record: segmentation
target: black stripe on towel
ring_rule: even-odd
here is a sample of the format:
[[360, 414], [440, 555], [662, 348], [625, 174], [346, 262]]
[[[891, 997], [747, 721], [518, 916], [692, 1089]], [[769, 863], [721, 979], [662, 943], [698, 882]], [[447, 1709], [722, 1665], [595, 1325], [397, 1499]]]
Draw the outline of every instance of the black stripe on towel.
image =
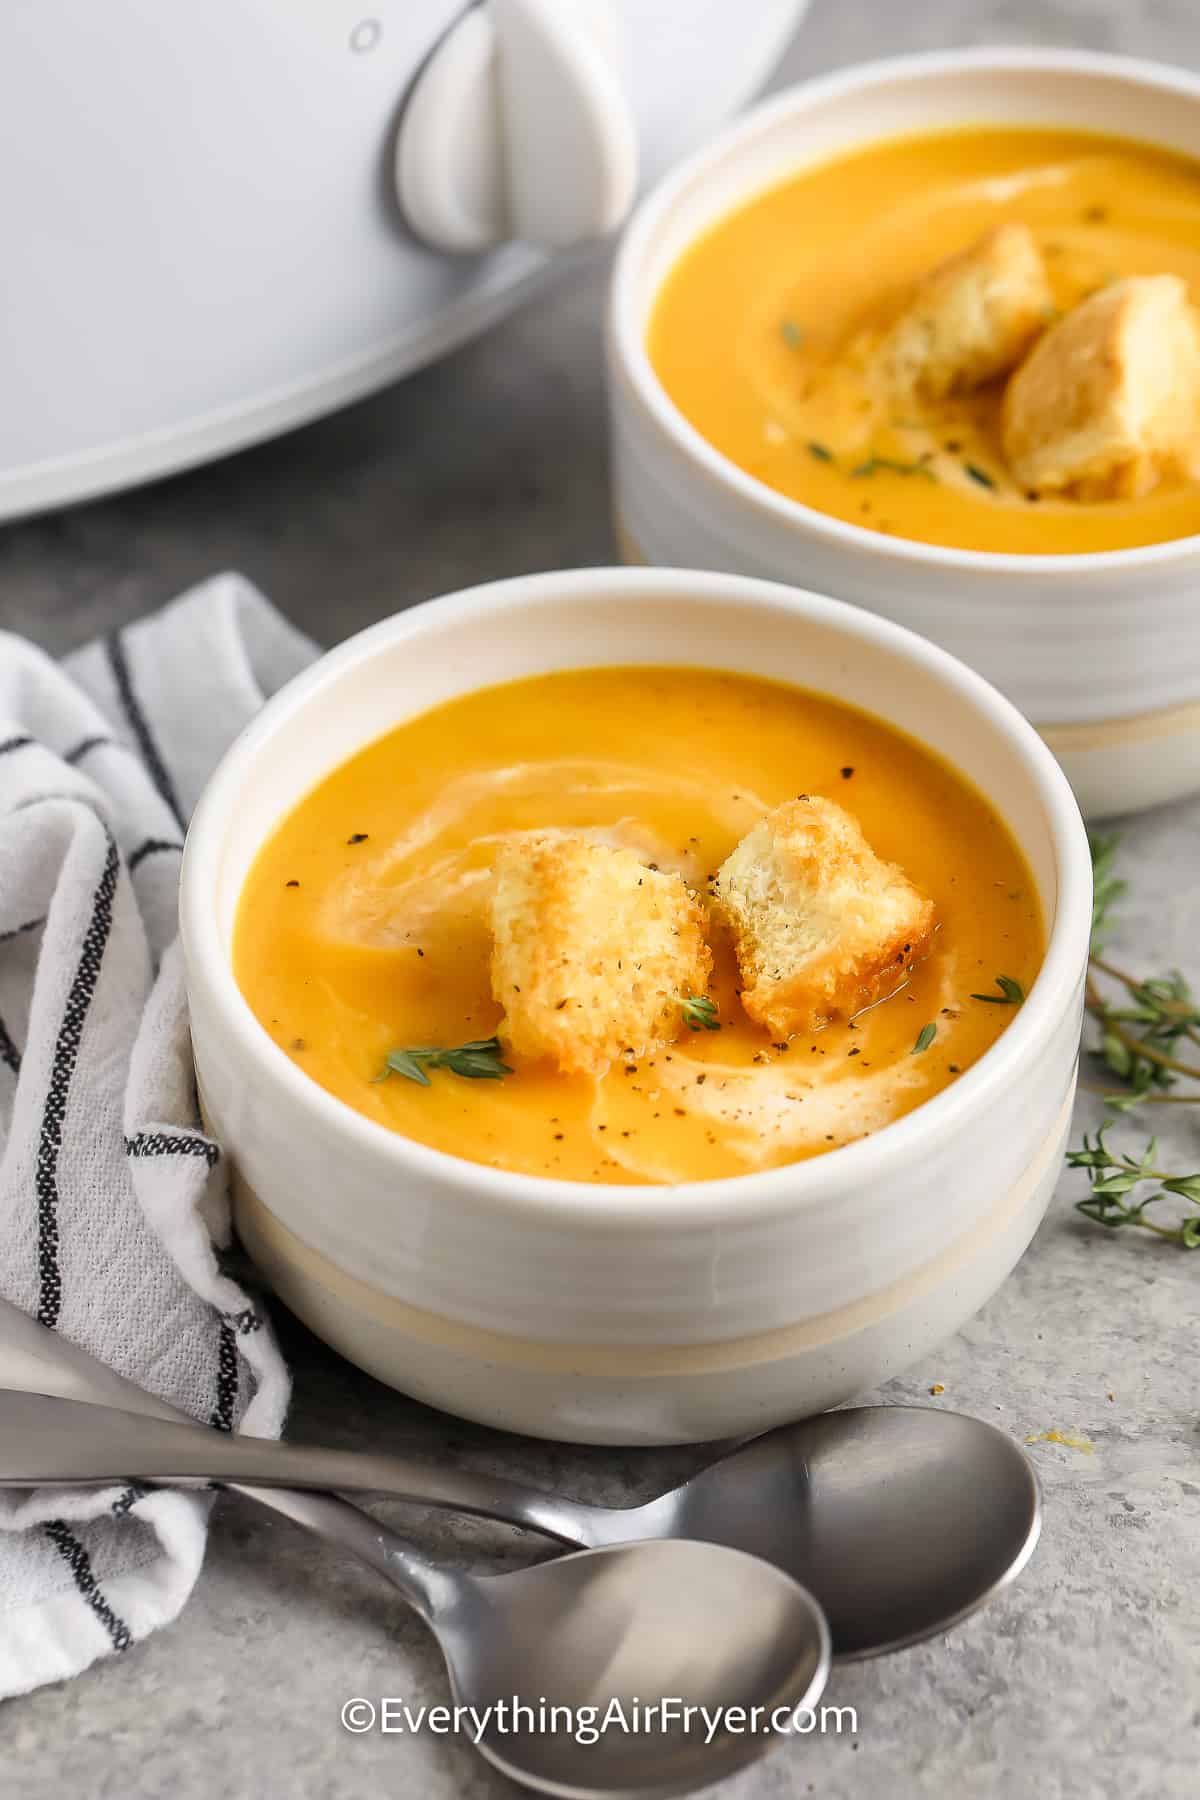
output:
[[34, 742], [33, 738], [27, 734], [13, 735], [6, 740], [0, 742], [0, 757], [30, 745]]
[[238, 1355], [234, 1330], [229, 1323], [223, 1320], [220, 1329], [218, 1347], [217, 1401], [208, 1421], [216, 1429], [227, 1432], [232, 1431], [239, 1382]]
[[115, 740], [105, 735], [93, 735], [85, 738], [66, 753], [63, 759], [69, 765], [76, 765], [97, 748], [115, 746]]
[[165, 852], [182, 853], [183, 845], [176, 841], [162, 840], [151, 838], [146, 840], [136, 848], [128, 859], [128, 867], [131, 874], [148, 857]]
[[61, 1520], [45, 1522], [43, 1529], [69, 1567], [79, 1594], [107, 1631], [115, 1651], [122, 1652], [128, 1649], [133, 1641], [129, 1627], [115, 1612], [106, 1599], [95, 1577], [87, 1551], [79, 1540]]
[[58, 1262], [59, 1240], [57, 1170], [66, 1106], [86, 1017], [97, 985], [104, 951], [110, 934], [119, 868], [118, 850], [110, 834], [105, 864], [93, 901], [92, 916], [86, 932], [58, 1034], [43, 1113], [35, 1176], [38, 1220], [39, 1322], [52, 1328], [57, 1324], [62, 1302], [61, 1274]]
[[110, 1510], [111, 1515], [116, 1518], [124, 1517], [138, 1501], [145, 1497], [152, 1490], [143, 1484], [131, 1483], [112, 1504]]
[[0, 1017], [0, 1062], [5, 1066], [15, 1075], [19, 1075], [21, 1064], [20, 1054], [6, 1026], [2, 1017]]
[[152, 734], [133, 686], [132, 677], [120, 632], [114, 632], [105, 641], [106, 654], [120, 701], [146, 767], [156, 788], [182, 829], [185, 822], [170, 776]]
[[252, 1307], [247, 1307], [236, 1313], [227, 1313], [220, 1315], [238, 1335], [249, 1335], [261, 1328], [262, 1320]]
[[203, 1157], [211, 1168], [219, 1161], [220, 1151], [217, 1145], [199, 1136], [156, 1132], [152, 1133], [139, 1133], [133, 1137], [126, 1137], [124, 1141], [125, 1153], [131, 1157], [142, 1158], [174, 1155]]

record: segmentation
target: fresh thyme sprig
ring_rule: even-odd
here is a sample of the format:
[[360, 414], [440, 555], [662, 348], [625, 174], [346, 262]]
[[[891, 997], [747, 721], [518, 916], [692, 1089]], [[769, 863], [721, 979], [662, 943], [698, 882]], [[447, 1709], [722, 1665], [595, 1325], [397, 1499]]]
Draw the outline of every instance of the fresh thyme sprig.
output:
[[[1108, 960], [1103, 953], [1112, 925], [1111, 912], [1128, 887], [1113, 871], [1118, 838], [1090, 836], [1094, 887], [1091, 950], [1085, 988], [1085, 1008], [1100, 1030], [1094, 1053], [1111, 1080], [1102, 1084], [1085, 1080], [1082, 1085], [1102, 1098], [1110, 1114], [1125, 1114], [1146, 1105], [1188, 1105], [1200, 1103], [1200, 1090], [1170, 1092], [1181, 1079], [1200, 1082], [1200, 1061], [1187, 1061], [1178, 1051], [1189, 1043], [1200, 1046], [1200, 1008], [1179, 971], [1140, 980]], [[1140, 1157], [1110, 1152], [1104, 1140], [1105, 1126], [1097, 1134], [1094, 1144], [1085, 1134], [1081, 1148], [1067, 1151], [1067, 1165], [1088, 1170], [1092, 1188], [1087, 1198], [1076, 1203], [1079, 1213], [1106, 1227], [1138, 1226], [1184, 1249], [1200, 1248], [1200, 1216], [1190, 1215], [1169, 1226], [1147, 1216], [1147, 1210], [1172, 1197], [1200, 1209], [1200, 1174], [1174, 1175], [1155, 1166], [1157, 1140], [1152, 1138]], [[1159, 1184], [1141, 1200], [1138, 1193], [1147, 1182]], [[1114, 983], [1120, 994], [1115, 1000], [1101, 982]]]
[[680, 1003], [684, 1020], [690, 1030], [695, 1031], [703, 1030], [716, 1031], [721, 1029], [718, 1013], [717, 1003], [710, 996], [700, 996], [688, 995], [681, 998]]
[[[1139, 982], [1103, 958], [1092, 955], [1086, 990], [1087, 1010], [1101, 1025], [1098, 1053], [1104, 1066], [1126, 1086], [1110, 1101], [1124, 1111], [1133, 1103], [1162, 1099], [1180, 1076], [1200, 1080], [1200, 1066], [1176, 1054], [1181, 1044], [1200, 1044], [1200, 1010], [1183, 975], [1176, 971]], [[1099, 971], [1123, 988], [1127, 1003], [1114, 1005], [1103, 995], [1096, 978]], [[1200, 1100], [1200, 1095], [1187, 1095], [1187, 1100]]]
[[[1200, 1248], [1200, 1174], [1173, 1175], [1156, 1167], [1157, 1139], [1151, 1138], [1140, 1158], [1109, 1152], [1102, 1127], [1092, 1142], [1085, 1133], [1082, 1148], [1067, 1152], [1067, 1166], [1088, 1169], [1091, 1186], [1090, 1196], [1075, 1203], [1079, 1213], [1110, 1229], [1128, 1226], [1140, 1227], [1188, 1251]], [[1147, 1217], [1147, 1209], [1174, 1197], [1199, 1210], [1169, 1225]], [[1139, 1199], [1136, 1193], [1148, 1183], [1158, 1184], [1154, 1191]]]
[[[1123, 1085], [1115, 1091], [1099, 1089], [1112, 1111], [1126, 1111], [1141, 1103], [1187, 1104], [1200, 1099], [1200, 1094], [1168, 1095], [1181, 1076], [1200, 1081], [1200, 1062], [1187, 1061], [1177, 1052], [1189, 1043], [1200, 1047], [1200, 1009], [1185, 978], [1177, 971], [1139, 980], [1109, 960], [1103, 953], [1111, 927], [1112, 909], [1127, 890], [1127, 883], [1113, 873], [1118, 838], [1090, 836], [1094, 887], [1091, 951], [1085, 994], [1086, 1009], [1099, 1025], [1100, 1034], [1097, 1052], [1104, 1067]], [[1117, 1004], [1101, 988], [1101, 977], [1116, 985], [1122, 994]]]
[[1025, 994], [1021, 984], [1011, 977], [1002, 974], [995, 977], [995, 984], [999, 991], [995, 994], [973, 993], [968, 997], [988, 1004], [1019, 1006], [1025, 1001]]
[[1093, 872], [1093, 901], [1091, 947], [1092, 953], [1097, 954], [1104, 949], [1111, 923], [1109, 916], [1113, 907], [1127, 892], [1128, 883], [1114, 875], [1113, 868], [1119, 839], [1115, 836], [1103, 837], [1089, 832], [1089, 841]]
[[445, 1070], [467, 1079], [501, 1079], [515, 1071], [502, 1060], [499, 1039], [494, 1036], [486, 1039], [470, 1041], [455, 1047], [411, 1047], [388, 1052], [383, 1072], [373, 1079], [378, 1083], [394, 1072], [422, 1086], [431, 1086], [427, 1070]]

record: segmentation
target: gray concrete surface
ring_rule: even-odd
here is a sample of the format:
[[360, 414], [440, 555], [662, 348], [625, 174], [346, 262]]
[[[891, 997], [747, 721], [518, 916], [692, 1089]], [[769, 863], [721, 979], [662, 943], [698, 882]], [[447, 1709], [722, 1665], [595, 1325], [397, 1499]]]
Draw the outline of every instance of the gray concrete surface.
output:
[[[1075, 1800], [1168, 1800], [1200, 1792], [1200, 1475], [1196, 1367], [1200, 1262], [1133, 1233], [1106, 1234], [1073, 1214], [1083, 1177], [1068, 1176], [1019, 1271], [965, 1332], [884, 1394], [951, 1405], [993, 1419], [1021, 1438], [1054, 1429], [1092, 1446], [1034, 1445], [1047, 1499], [1044, 1543], [1016, 1588], [942, 1641], [834, 1675], [827, 1700], [858, 1709], [858, 1730], [799, 1740], [722, 1789], [722, 1800], [773, 1800], [777, 1796]], [[315, 637], [329, 643], [392, 609], [450, 587], [503, 574], [610, 559], [599, 334], [604, 269], [593, 266], [484, 340], [392, 391], [278, 443], [137, 493], [0, 532], [0, 621], [60, 650], [164, 600], [188, 582], [221, 567], [240, 567]], [[351, 1800], [378, 1794], [497, 1800], [515, 1790], [479, 1765], [468, 1746], [430, 1737], [347, 1736], [337, 1718], [347, 1696], [443, 1699], [443, 1675], [429, 1637], [367, 1574], [230, 1498], [219, 1504], [202, 1582], [179, 1624], [77, 1680], [0, 1707], [0, 1790], [34, 1800], [56, 1796]], [[784, 72], [791, 77], [875, 53], [964, 42], [1037, 41], [1118, 49], [1200, 65], [1200, 18], [1193, 0], [819, 0]], [[691, 1466], [693, 1453], [613, 1453], [502, 1439], [409, 1403], [355, 1371], [286, 1319], [282, 1334], [297, 1377], [292, 1430], [300, 1437], [428, 1452], [446, 1462], [505, 1470], [595, 1498], [644, 1497]], [[1122, 937], [1128, 960], [1147, 970], [1175, 962], [1200, 980], [1197, 803], [1145, 818], [1126, 831], [1125, 862], [1137, 881]], [[421, 1540], [463, 1560], [528, 1556], [517, 1534], [408, 1516]], [[1185, 1113], [1165, 1109], [1163, 1158], [1200, 1166], [1200, 1135]]]

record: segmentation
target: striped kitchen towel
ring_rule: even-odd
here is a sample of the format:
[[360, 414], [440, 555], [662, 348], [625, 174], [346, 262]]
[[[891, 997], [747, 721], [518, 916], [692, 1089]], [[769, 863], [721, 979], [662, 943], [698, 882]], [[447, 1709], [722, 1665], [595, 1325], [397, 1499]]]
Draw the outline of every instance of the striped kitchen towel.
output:
[[[212, 766], [265, 699], [315, 653], [243, 578], [226, 573], [189, 592], [159, 613], [57, 663], [24, 640], [0, 633], [0, 1294], [130, 1378], [215, 1427], [278, 1436], [288, 1396], [287, 1374], [263, 1313], [220, 1265], [231, 1223], [221, 1148], [199, 1129], [176, 920], [176, 894], [185, 821]], [[100, 1656], [121, 1651], [179, 1612], [200, 1570], [210, 1495], [111, 1489], [0, 1494], [0, 1696], [74, 1674]]]

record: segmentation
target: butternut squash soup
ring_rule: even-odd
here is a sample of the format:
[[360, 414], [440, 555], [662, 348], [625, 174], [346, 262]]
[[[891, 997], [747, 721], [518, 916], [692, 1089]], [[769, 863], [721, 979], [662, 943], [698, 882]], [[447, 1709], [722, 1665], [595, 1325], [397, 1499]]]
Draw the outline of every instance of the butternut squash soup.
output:
[[664, 389], [684, 416], [731, 461], [780, 493], [845, 522], [925, 543], [981, 551], [1056, 555], [1122, 549], [1200, 532], [1200, 346], [1194, 304], [1200, 297], [1200, 163], [1132, 141], [1071, 131], [982, 126], [881, 142], [798, 174], [722, 219], [688, 250], [663, 283], [648, 330], [648, 353]]
[[[240, 901], [234, 944], [235, 975], [258, 1020], [301, 1070], [360, 1113], [414, 1140], [485, 1165], [585, 1182], [675, 1182], [728, 1176], [804, 1159], [877, 1131], [955, 1081], [1003, 1032], [1039, 967], [1045, 939], [1032, 878], [1005, 826], [976, 791], [934, 755], [879, 721], [831, 699], [753, 678], [688, 668], [630, 667], [563, 672], [481, 690], [405, 722], [328, 776], [287, 817], [257, 856]], [[807, 895], [855, 953], [842, 969], [860, 980], [875, 919], [890, 969], [880, 1001], [848, 1017], [867, 988], [851, 985], [829, 1022], [784, 1038], [744, 1010], [729, 920], [734, 890], [750, 908], [757, 843], [771, 817], [779, 822], [773, 848], [811, 883]], [[664, 1018], [642, 1052], [632, 1043], [630, 958], [645, 971], [667, 966]], [[583, 881], [603, 904], [565, 906], [564, 885]], [[774, 946], [758, 978], [770, 986], [788, 949]], [[821, 835], [819, 858], [793, 856], [804, 831]], [[555, 884], [552, 911], [536, 911], [542, 878]], [[610, 1007], [616, 1036], [611, 1058], [601, 1054]], [[637, 944], [644, 912], [658, 936]], [[594, 935], [576, 956], [573, 931]]]

